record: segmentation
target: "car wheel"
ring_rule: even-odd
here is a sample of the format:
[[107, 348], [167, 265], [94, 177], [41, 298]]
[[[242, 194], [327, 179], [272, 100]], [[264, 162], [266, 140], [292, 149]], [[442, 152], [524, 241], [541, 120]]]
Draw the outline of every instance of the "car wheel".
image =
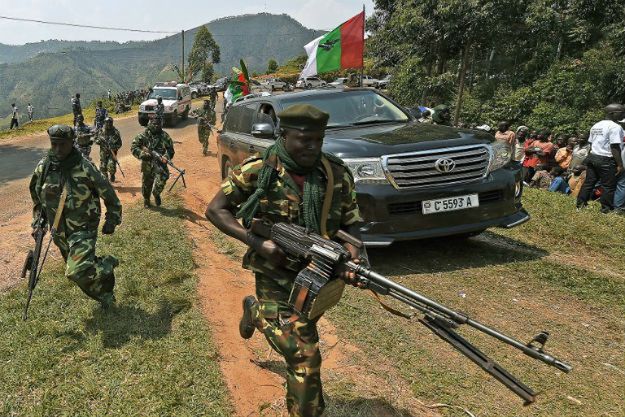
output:
[[188, 118], [189, 112], [189, 108], [187, 107], [183, 113], [181, 115], [182, 120], [186, 120]]
[[138, 120], [140, 125], [143, 126], [147, 126], [148, 122], [148, 120], [144, 119], [140, 119]]
[[312, 87], [312, 86], [310, 83], [306, 85], [305, 88], [307, 89], [311, 89]]
[[177, 124], [178, 120], [178, 115], [177, 111], [174, 111], [171, 117], [170, 117], [168, 125], [170, 126], [174, 126]]
[[197, 93], [193, 92], [192, 93], [191, 95], [192, 99], [196, 99], [197, 97]]
[[271, 85], [270, 87], [270, 91], [273, 92], [274, 92], [275, 88], [274, 85]]
[[226, 158], [225, 159], [222, 165], [221, 176], [222, 174], [222, 179], [224, 179], [229, 176], [232, 171], [232, 164], [230, 160], [231, 159]]

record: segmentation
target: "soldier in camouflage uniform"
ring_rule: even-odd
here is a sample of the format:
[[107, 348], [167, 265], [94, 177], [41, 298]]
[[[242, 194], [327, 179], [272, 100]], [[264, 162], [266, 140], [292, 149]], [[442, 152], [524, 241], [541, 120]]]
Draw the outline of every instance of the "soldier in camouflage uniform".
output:
[[142, 177], [142, 194], [144, 198], [144, 207], [150, 207], [150, 195], [153, 195], [156, 206], [161, 206], [161, 194], [170, 175], [166, 161], [159, 160], [152, 155], [150, 151], [155, 151], [165, 158], [171, 160], [175, 153], [172, 139], [166, 132], [162, 130], [162, 119], [154, 118], [150, 120], [146, 130], [135, 137], [131, 145], [131, 151], [134, 156], [142, 161], [141, 165]]
[[[52, 231], [53, 239], [66, 262], [65, 277], [76, 283], [85, 294], [98, 301], [107, 309], [115, 300], [113, 291], [115, 283], [114, 269], [118, 264], [117, 258], [109, 255], [101, 257], [96, 256], [96, 242], [101, 213], [100, 198], [106, 206], [105, 220], [102, 230], [102, 234], [112, 234], [116, 226], [121, 223], [122, 206], [111, 185], [102, 174], [73, 147], [74, 132], [71, 127], [64, 125], [54, 125], [48, 129], [51, 143], [51, 150], [37, 165], [30, 183], [30, 193], [34, 205], [33, 214], [36, 220], [40, 212], [52, 228], [58, 210], [62, 210], [57, 230]], [[66, 197], [62, 207], [61, 202], [64, 188]]]
[[77, 119], [78, 115], [82, 115], [82, 109], [80, 101], [80, 93], [76, 93], [75, 95], [76, 96], [71, 99], [72, 111], [74, 117], [73, 122], [75, 126], [77, 123]]
[[156, 95], [157, 103], [155, 107], [154, 108], [154, 117], [161, 120], [161, 122], [163, 122], [164, 114], [164, 105], [162, 102], [162, 98], [160, 95]]
[[108, 172], [110, 176], [110, 181], [115, 183], [116, 164], [112, 156], [111, 151], [116, 158], [118, 150], [122, 147], [122, 141], [120, 133], [113, 125], [113, 120], [111, 117], [107, 117], [104, 121], [104, 128], [98, 131], [94, 142], [100, 146], [100, 172], [106, 177]]
[[[283, 135], [260, 157], [252, 157], [236, 168], [224, 181], [221, 189], [207, 207], [206, 217], [223, 232], [240, 240], [250, 247], [243, 260], [243, 266], [255, 272], [257, 301], [252, 295], [243, 300], [244, 311], [239, 330], [243, 338], [250, 338], [256, 328], [262, 332], [272, 348], [284, 357], [287, 367], [287, 385], [286, 404], [291, 417], [319, 417], [325, 408], [320, 377], [321, 357], [316, 323], [318, 319], [310, 320], [295, 314], [288, 302], [293, 283], [297, 273], [306, 265], [288, 259], [274, 242], [259, 237], [246, 230], [235, 218], [241, 218], [246, 228], [253, 217], [273, 222], [293, 222], [331, 238], [341, 229], [358, 237], [361, 218], [357, 204], [353, 178], [349, 170], [339, 158], [320, 152], [329, 115], [309, 105], [294, 105], [279, 114]], [[329, 212], [324, 215], [321, 208], [330, 174], [334, 180], [333, 197]], [[359, 258], [358, 249], [350, 245], [346, 245], [356, 263]], [[341, 277], [353, 283], [355, 277], [353, 273], [346, 273]], [[327, 218], [325, 225], [321, 225], [321, 218]]]
[[76, 122], [74, 130], [75, 132], [75, 146], [82, 154], [86, 159], [91, 160], [90, 155], [91, 149], [93, 142], [92, 138], [94, 133], [90, 126], [86, 125], [84, 122], [84, 116], [80, 114], [76, 116]]
[[199, 141], [202, 145], [203, 149], [203, 155], [206, 156], [208, 155], [209, 138], [212, 130], [212, 126], [215, 124], [216, 118], [215, 112], [211, 109], [210, 104], [208, 100], [204, 100], [202, 109], [197, 113], [198, 119], [198, 137]]
[[98, 131], [104, 127], [104, 123], [108, 115], [107, 109], [103, 107], [102, 101], [97, 101], [96, 105], [94, 122], [95, 128]]

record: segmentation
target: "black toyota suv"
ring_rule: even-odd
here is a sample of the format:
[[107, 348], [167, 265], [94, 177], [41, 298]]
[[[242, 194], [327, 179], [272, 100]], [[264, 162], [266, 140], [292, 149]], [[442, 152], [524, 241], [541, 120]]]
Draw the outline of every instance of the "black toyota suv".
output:
[[486, 132], [420, 123], [413, 117], [414, 111], [403, 108], [385, 95], [370, 89], [320, 89], [279, 95], [249, 96], [237, 102], [230, 108], [217, 141], [222, 176], [226, 176], [231, 168], [253, 154], [261, 152], [274, 141], [280, 124], [276, 114], [294, 104], [303, 103], [314, 105], [330, 114], [323, 149], [343, 159], [354, 175], [359, 206], [364, 219], [362, 236], [367, 246], [387, 246], [397, 241], [454, 235], [469, 236], [477, 234], [490, 227], [510, 228], [529, 220], [529, 214], [521, 207], [522, 181], [520, 163], [512, 161], [512, 151], [507, 144], [495, 141], [494, 137]]

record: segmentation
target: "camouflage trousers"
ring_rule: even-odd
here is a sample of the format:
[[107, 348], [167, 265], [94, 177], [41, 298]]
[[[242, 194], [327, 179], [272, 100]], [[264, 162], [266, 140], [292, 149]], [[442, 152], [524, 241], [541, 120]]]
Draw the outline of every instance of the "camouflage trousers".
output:
[[109, 255], [102, 257], [95, 256], [96, 246], [97, 232], [76, 232], [67, 237], [60, 235], [54, 235], [54, 241], [66, 262], [65, 277], [77, 284], [80, 289], [88, 296], [100, 302], [108, 302], [112, 296], [115, 283], [114, 269], [118, 264], [118, 260], [114, 257]]
[[209, 137], [211, 133], [210, 127], [206, 125], [206, 120], [201, 117], [198, 121], [198, 141], [202, 144], [203, 150], [203, 155], [208, 155], [208, 151]]
[[100, 148], [100, 171], [105, 177], [107, 173], [111, 175], [116, 175], [116, 164], [110, 154], [108, 150]]
[[166, 167], [157, 169], [151, 161], [143, 161], [142, 166], [142, 194], [145, 199], [149, 199], [151, 194], [160, 195], [164, 189], [169, 176], [169, 172]]
[[255, 325], [264, 335], [273, 350], [282, 355], [286, 363], [287, 369], [286, 386], [287, 384], [286, 403], [290, 417], [320, 417], [326, 407], [323, 398], [320, 371], [322, 359], [319, 348], [319, 336], [317, 330], [317, 320], [311, 321], [301, 317], [294, 317], [287, 303], [290, 291], [281, 287], [271, 278], [266, 275], [256, 272], [256, 290], [260, 305], [255, 314]]

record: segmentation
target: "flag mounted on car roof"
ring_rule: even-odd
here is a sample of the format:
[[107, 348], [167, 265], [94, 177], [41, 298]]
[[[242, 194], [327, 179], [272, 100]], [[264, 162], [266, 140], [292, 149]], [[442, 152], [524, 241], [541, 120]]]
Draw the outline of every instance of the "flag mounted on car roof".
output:
[[315, 75], [321, 73], [341, 70], [351, 68], [363, 68], [364, 38], [364, 30], [365, 10], [342, 24], [333, 30], [307, 44], [304, 48], [308, 56], [307, 62], [301, 74], [301, 78]]

